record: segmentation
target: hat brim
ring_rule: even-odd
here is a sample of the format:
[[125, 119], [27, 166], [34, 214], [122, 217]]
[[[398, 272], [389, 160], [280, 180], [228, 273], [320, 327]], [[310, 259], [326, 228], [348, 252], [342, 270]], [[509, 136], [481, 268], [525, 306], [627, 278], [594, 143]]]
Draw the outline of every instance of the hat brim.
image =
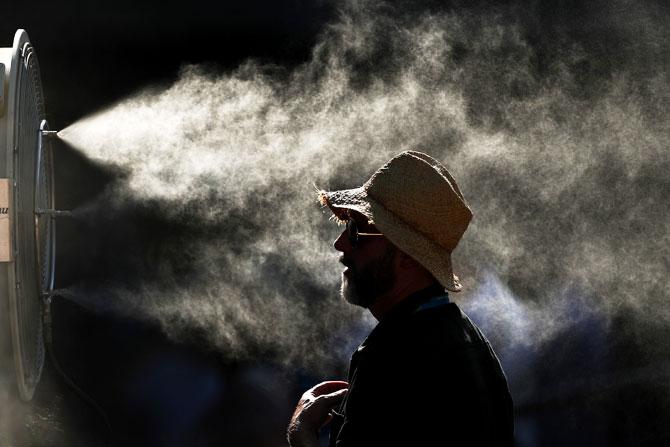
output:
[[346, 210], [354, 210], [363, 215], [381, 231], [387, 239], [426, 268], [448, 291], [459, 292], [463, 289], [459, 279], [453, 272], [451, 257], [451, 252], [437, 244], [421, 233], [417, 231], [368, 195], [364, 187], [352, 189], [335, 191], [319, 191], [319, 200], [321, 204], [328, 207], [336, 218], [341, 221], [346, 221], [348, 217]]
[[329, 191], [319, 190], [319, 200], [322, 205], [328, 207], [338, 221], [344, 222], [348, 219], [347, 210], [354, 210], [367, 217], [370, 222], [374, 220], [370, 210], [370, 204], [368, 200], [367, 191], [361, 187], [359, 188], [335, 191]]

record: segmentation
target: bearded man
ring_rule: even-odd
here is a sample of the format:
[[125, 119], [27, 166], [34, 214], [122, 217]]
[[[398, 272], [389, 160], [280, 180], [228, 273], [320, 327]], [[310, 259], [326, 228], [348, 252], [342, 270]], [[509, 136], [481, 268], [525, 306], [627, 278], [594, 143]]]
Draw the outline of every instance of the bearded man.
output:
[[352, 355], [347, 381], [329, 381], [320, 383], [303, 394], [290, 421], [287, 436], [291, 447], [319, 446], [318, 435], [321, 426], [331, 423], [330, 445], [340, 447], [363, 446], [461, 446], [509, 446], [513, 444], [513, 421], [512, 402], [505, 377], [495, 353], [482, 333], [449, 297], [449, 293], [463, 289], [452, 268], [451, 255], [469, 224], [472, 214], [451, 174], [436, 160], [421, 152], [407, 151], [396, 156], [379, 169], [363, 186], [353, 189], [320, 193], [320, 200], [346, 228], [333, 244], [342, 254], [339, 260], [347, 267], [342, 274], [342, 296], [350, 303], [367, 308], [379, 322], [366, 339]]

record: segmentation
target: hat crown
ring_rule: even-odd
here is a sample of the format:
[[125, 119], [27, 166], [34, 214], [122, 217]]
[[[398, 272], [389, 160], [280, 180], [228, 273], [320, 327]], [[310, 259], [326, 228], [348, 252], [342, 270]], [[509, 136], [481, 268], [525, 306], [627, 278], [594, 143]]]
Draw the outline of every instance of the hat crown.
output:
[[455, 248], [470, 222], [472, 214], [464, 200], [453, 178], [445, 167], [428, 155], [413, 151], [406, 151], [393, 158], [372, 175], [364, 186], [369, 197], [405, 223], [451, 252]]

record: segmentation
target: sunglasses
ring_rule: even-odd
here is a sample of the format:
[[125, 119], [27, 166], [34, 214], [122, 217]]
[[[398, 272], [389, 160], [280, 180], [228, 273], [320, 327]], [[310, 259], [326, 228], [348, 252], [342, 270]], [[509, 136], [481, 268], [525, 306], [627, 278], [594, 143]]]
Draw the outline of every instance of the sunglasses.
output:
[[358, 231], [358, 227], [354, 219], [350, 218], [346, 223], [346, 229], [348, 237], [349, 242], [351, 247], [355, 249], [358, 245], [359, 241], [359, 236], [383, 236], [383, 233], [366, 233]]

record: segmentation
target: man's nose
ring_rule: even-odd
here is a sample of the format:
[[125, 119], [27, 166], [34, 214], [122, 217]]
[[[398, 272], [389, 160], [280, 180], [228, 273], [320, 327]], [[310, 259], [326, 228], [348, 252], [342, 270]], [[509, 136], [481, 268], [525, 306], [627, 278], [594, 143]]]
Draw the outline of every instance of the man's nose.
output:
[[346, 230], [345, 229], [335, 241], [334, 241], [333, 245], [336, 250], [342, 252], [344, 252], [348, 250], [351, 250], [351, 247]]

